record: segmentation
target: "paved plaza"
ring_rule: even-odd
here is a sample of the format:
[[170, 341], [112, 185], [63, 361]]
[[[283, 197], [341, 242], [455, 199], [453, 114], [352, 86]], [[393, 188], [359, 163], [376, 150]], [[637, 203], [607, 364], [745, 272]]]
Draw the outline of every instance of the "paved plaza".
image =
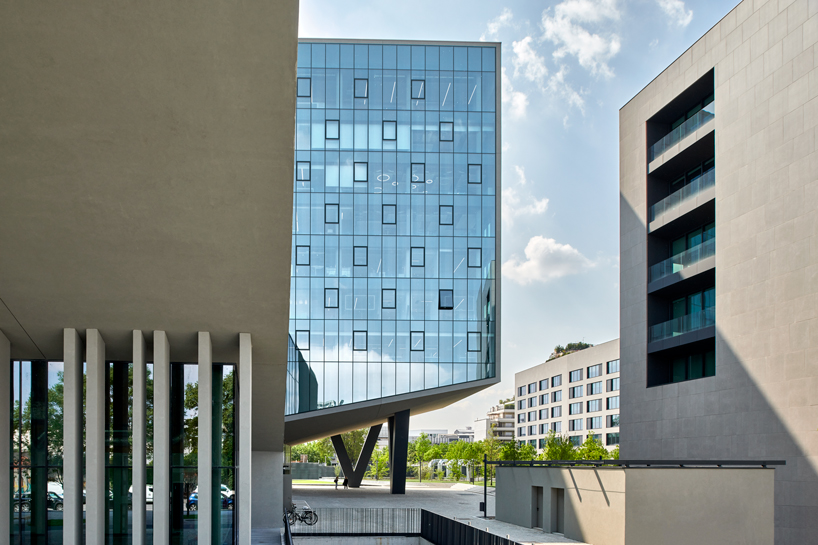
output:
[[[497, 521], [492, 518], [483, 520], [479, 505], [483, 498], [483, 486], [472, 486], [466, 483], [407, 483], [406, 495], [390, 495], [388, 481], [364, 481], [359, 489], [343, 489], [340, 485], [336, 491], [333, 481], [328, 479], [326, 484], [305, 484], [293, 483], [293, 501], [305, 501], [313, 508], [422, 508], [463, 522], [503, 537], [507, 536], [520, 544], [565, 543], [581, 543], [561, 536]], [[493, 489], [489, 487], [487, 500], [489, 518], [494, 515], [494, 496]]]

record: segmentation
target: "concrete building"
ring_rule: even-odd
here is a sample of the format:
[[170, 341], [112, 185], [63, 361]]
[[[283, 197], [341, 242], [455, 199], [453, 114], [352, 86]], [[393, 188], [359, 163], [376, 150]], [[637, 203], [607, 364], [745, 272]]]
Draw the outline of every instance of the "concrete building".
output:
[[508, 403], [494, 406], [489, 409], [486, 414], [486, 418], [479, 420], [478, 428], [475, 433], [475, 440], [481, 440], [493, 435], [498, 441], [510, 441], [514, 440], [515, 428], [515, 420], [516, 416], [514, 399]]
[[543, 448], [547, 435], [551, 432], [560, 435], [567, 435], [575, 445], [581, 444], [591, 433], [611, 450], [619, 444], [619, 340], [617, 339], [554, 359], [515, 374], [516, 411], [515, 416], [517, 441], [525, 441], [539, 449]]
[[[357, 463], [365, 468], [383, 422], [389, 421], [390, 451], [404, 457], [409, 438], [409, 416], [441, 408], [500, 381], [499, 341], [500, 290], [495, 263], [500, 251], [500, 46], [493, 43], [357, 41], [302, 39], [298, 51], [295, 158], [289, 334], [291, 339], [285, 430], [286, 444], [295, 444], [332, 435], [345, 475], [354, 471], [342, 445], [340, 432], [370, 426], [373, 434]], [[397, 458], [390, 473], [392, 492], [402, 493], [405, 463]]]
[[[295, 113], [298, 1], [232, 4], [133, 3], [114, 7], [81, 0], [66, 5], [5, 4], [0, 10], [1, 73], [0, 222], [0, 436], [5, 437], [0, 453], [0, 535], [14, 543], [83, 543], [120, 542], [167, 544], [173, 539], [250, 544], [251, 534], [281, 526], [287, 319], [292, 192], [291, 185], [270, 182], [291, 179]], [[56, 480], [64, 483], [63, 511], [55, 510], [47, 489]], [[183, 518], [194, 488], [204, 491], [195, 518]], [[234, 514], [221, 509], [221, 486], [235, 490]], [[197, 416], [198, 436], [190, 435], [186, 420]], [[153, 485], [153, 504], [146, 506], [147, 483]]]
[[816, 363], [818, 311], [816, 300], [818, 185], [815, 174], [818, 163], [815, 134], [818, 123], [818, 72], [814, 63], [818, 31], [818, 6], [809, 1], [744, 0], [620, 110], [621, 295], [622, 419], [621, 455], [623, 459], [785, 459], [788, 465], [775, 469], [775, 543], [790, 544], [813, 542], [818, 531], [818, 367]]

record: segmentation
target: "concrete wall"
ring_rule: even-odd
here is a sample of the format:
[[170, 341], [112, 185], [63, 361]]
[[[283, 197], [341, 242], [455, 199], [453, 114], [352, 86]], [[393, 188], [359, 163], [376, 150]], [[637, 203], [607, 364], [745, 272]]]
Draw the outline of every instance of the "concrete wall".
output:
[[[818, 532], [818, 284], [818, 198], [816, 132], [818, 125], [818, 71], [815, 64], [818, 39], [818, 4], [807, 0], [744, 0], [620, 110], [621, 332], [622, 397], [621, 414], [621, 454], [623, 458], [671, 458], [786, 459], [787, 465], [776, 470], [776, 544], [810, 543]], [[647, 300], [646, 185], [647, 152], [646, 121], [712, 68], [715, 72], [716, 232], [716, 377], [646, 389]]]
[[770, 469], [578, 468], [550, 468], [502, 467], [497, 469], [496, 519], [525, 527], [534, 527], [536, 487], [543, 487], [544, 532], [551, 532], [552, 488], [564, 489], [564, 537], [597, 545], [665, 545], [716, 544], [769, 545], [773, 543], [774, 513], [774, 470]]

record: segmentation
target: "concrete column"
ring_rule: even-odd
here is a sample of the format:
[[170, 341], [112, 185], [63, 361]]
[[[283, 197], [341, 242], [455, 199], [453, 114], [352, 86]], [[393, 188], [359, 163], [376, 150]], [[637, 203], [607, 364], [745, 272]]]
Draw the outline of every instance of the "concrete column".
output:
[[408, 409], [397, 413], [389, 419], [389, 431], [390, 435], [389, 439], [390, 455], [390, 492], [393, 494], [405, 494], [406, 482], [406, 468], [408, 452], [409, 418], [411, 413]]
[[236, 508], [238, 508], [238, 545], [251, 545], [252, 513], [252, 367], [252, 342], [250, 334], [242, 333], [239, 337], [239, 348], [238, 389], [239, 393], [238, 406], [238, 483]]
[[[11, 379], [12, 375], [11, 368], [10, 341], [0, 330], [0, 436], [10, 442], [11, 436], [11, 408], [12, 404], [11, 395]], [[11, 461], [10, 456], [11, 450], [10, 445], [4, 444], [0, 451], [0, 492], [0, 536], [10, 536], [11, 493], [11, 473], [9, 469]]]
[[212, 447], [213, 428], [212, 423], [212, 384], [213, 380], [212, 349], [210, 334], [206, 332], [199, 332], [198, 337], [198, 495], [198, 543], [204, 545], [210, 544], [212, 540], [213, 494], [212, 465], [213, 456]]
[[67, 327], [64, 331], [64, 404], [63, 408], [64, 444], [63, 480], [64, 490], [64, 518], [63, 539], [65, 545], [82, 545], [83, 511], [83, 352], [83, 344], [77, 331]]
[[154, 455], [153, 462], [154, 466], [153, 533], [153, 545], [168, 545], [170, 540], [170, 366], [169, 345], [166, 333], [162, 331], [154, 331], [153, 338], [154, 382]]
[[105, 454], [106, 380], [107, 369], [105, 361], [105, 344], [98, 330], [89, 328], [86, 332], [86, 361], [87, 365], [86, 410], [86, 543], [104, 543], [106, 522], [108, 518], [106, 509], [107, 491], [105, 473], [106, 458]]
[[146, 384], [147, 378], [146, 345], [142, 331], [134, 330], [133, 335], [133, 465], [132, 500], [132, 531], [133, 545], [145, 545], [146, 541], [146, 456], [147, 397]]

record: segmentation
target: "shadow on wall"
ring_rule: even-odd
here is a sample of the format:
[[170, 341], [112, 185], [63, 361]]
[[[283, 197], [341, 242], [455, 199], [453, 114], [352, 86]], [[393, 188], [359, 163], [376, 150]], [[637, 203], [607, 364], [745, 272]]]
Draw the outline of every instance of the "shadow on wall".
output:
[[[647, 388], [647, 302], [645, 292], [647, 268], [644, 238], [645, 226], [624, 198], [620, 196], [621, 224], [632, 226], [631, 234], [637, 232], [641, 224], [642, 242], [626, 247], [629, 235], [622, 236], [622, 301], [631, 307], [621, 306], [621, 373], [620, 446], [622, 459], [667, 459], [786, 460], [786, 465], [775, 468], [775, 540], [778, 544], [810, 543], [818, 533], [818, 475], [809, 458], [818, 462], [818, 406], [809, 399], [818, 400], [816, 377], [808, 376], [805, 351], [790, 349], [788, 337], [783, 346], [774, 337], [774, 306], [759, 307], [747, 333], [737, 338], [741, 345], [736, 347], [725, 339], [723, 325], [730, 317], [719, 320], [718, 303], [728, 303], [717, 274], [716, 376]], [[733, 323], [746, 322], [740, 318], [731, 318]]]

